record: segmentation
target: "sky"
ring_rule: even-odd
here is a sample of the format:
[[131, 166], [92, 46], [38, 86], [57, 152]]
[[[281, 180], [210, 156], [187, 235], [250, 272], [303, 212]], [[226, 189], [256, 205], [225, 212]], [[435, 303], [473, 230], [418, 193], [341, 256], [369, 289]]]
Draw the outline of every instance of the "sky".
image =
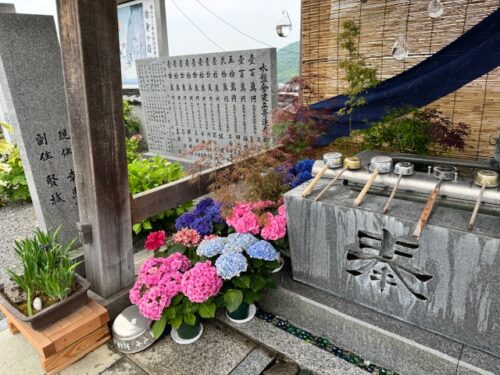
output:
[[[212, 11], [234, 26], [255, 38], [275, 47], [279, 48], [300, 39], [300, 0], [198, 0]], [[259, 48], [266, 47], [250, 39], [229, 27], [205, 9], [195, 0], [166, 0], [167, 24], [170, 56], [199, 53], [219, 52], [220, 49], [207, 40], [182, 14], [175, 6], [174, 1], [192, 20], [200, 29], [225, 50], [233, 50]], [[2, 2], [14, 3], [18, 13], [42, 14], [56, 17], [56, 0], [0, 0]], [[275, 30], [276, 24], [282, 16], [281, 9], [286, 9], [292, 21], [292, 31], [289, 37], [285, 38], [278, 37]]]

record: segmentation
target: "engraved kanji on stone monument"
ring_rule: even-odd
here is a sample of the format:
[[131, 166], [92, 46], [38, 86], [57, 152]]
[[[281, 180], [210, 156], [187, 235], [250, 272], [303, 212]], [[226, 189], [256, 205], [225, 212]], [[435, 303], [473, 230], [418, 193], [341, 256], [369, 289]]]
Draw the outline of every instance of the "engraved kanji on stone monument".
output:
[[[148, 143], [151, 152], [162, 154], [181, 154], [200, 144], [212, 142], [220, 146], [236, 146], [243, 147], [250, 142], [269, 141], [270, 114], [276, 103], [277, 82], [276, 77], [276, 49], [262, 49], [187, 56], [167, 57], [139, 60], [136, 63], [143, 106], [145, 115]], [[201, 151], [194, 155], [202, 158], [206, 154]]]
[[62, 225], [59, 238], [63, 241], [68, 241], [78, 236], [76, 224], [79, 220], [69, 127], [59, 45], [53, 17], [46, 16], [0, 13], [0, 91], [9, 116], [8, 121], [14, 126], [15, 140], [19, 148], [31, 196], [40, 227], [45, 230]]

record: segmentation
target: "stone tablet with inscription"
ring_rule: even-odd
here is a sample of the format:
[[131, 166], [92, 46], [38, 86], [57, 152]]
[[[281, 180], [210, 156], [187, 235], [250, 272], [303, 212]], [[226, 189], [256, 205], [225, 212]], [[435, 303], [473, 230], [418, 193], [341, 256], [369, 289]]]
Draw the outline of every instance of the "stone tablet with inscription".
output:
[[61, 225], [60, 240], [67, 241], [77, 236], [78, 211], [66, 101], [59, 46], [53, 16], [46, 16], [0, 13], [0, 89], [8, 114], [8, 120], [12, 123], [29, 186], [30, 192], [40, 227], [44, 229], [54, 228]]
[[[207, 54], [146, 59], [136, 61], [140, 90], [147, 126], [147, 134], [148, 144], [151, 152], [162, 154], [181, 154], [198, 145], [211, 141], [220, 146], [243, 146], [248, 143], [267, 141], [269, 137], [270, 115], [276, 100], [276, 50], [272, 48]], [[199, 157], [206, 157], [206, 150], [193, 154]]]

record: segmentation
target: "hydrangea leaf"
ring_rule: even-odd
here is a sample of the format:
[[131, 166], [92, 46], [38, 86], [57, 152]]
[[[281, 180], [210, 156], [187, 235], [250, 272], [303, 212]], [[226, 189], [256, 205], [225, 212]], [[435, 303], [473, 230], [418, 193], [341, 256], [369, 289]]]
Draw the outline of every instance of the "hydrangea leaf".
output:
[[230, 313], [234, 311], [240, 306], [243, 301], [243, 294], [240, 290], [234, 289], [228, 289], [224, 294], [224, 302], [227, 309]]
[[184, 315], [184, 322], [189, 325], [194, 326], [196, 323], [196, 317], [195, 315], [191, 313], [188, 313]]
[[240, 276], [240, 277], [232, 279], [232, 282], [235, 287], [243, 289], [246, 289], [250, 287], [250, 284], [251, 280], [249, 276]]
[[207, 301], [199, 306], [199, 313], [202, 318], [214, 318], [216, 311], [217, 307], [215, 303], [213, 302], [209, 302]]
[[152, 332], [155, 338], [159, 338], [161, 336], [165, 329], [167, 323], [167, 319], [166, 316], [161, 316], [163, 317], [159, 320], [154, 322], [153, 326], [152, 327]]

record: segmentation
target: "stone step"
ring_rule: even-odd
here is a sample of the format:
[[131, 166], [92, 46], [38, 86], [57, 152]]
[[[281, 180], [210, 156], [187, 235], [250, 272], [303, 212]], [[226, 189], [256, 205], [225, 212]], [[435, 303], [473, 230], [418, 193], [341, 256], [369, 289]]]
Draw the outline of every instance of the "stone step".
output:
[[298, 366], [294, 363], [290, 362], [277, 362], [268, 369], [264, 371], [262, 375], [296, 375], [298, 374], [300, 370]]
[[230, 375], [257, 375], [262, 373], [275, 360], [276, 354], [273, 353], [261, 347], [257, 347], [251, 351], [242, 362], [239, 363], [238, 366], [231, 371]]
[[384, 368], [396, 371], [401, 374], [437, 374], [441, 375], [452, 374], [500, 374], [500, 359], [437, 334], [419, 328], [351, 302], [341, 299], [312, 287], [293, 281], [290, 270], [285, 268], [278, 277], [278, 288], [267, 293], [258, 304], [263, 310], [288, 320], [296, 326], [329, 340], [338, 346], [359, 355], [364, 359]]
[[233, 323], [226, 317], [224, 313], [220, 312], [216, 315], [218, 320], [239, 333], [247, 337], [270, 350], [277, 352], [294, 362], [302, 369], [306, 369], [317, 375], [366, 375], [365, 371], [341, 359], [286, 332], [263, 320], [256, 318], [247, 323], [241, 324]]

